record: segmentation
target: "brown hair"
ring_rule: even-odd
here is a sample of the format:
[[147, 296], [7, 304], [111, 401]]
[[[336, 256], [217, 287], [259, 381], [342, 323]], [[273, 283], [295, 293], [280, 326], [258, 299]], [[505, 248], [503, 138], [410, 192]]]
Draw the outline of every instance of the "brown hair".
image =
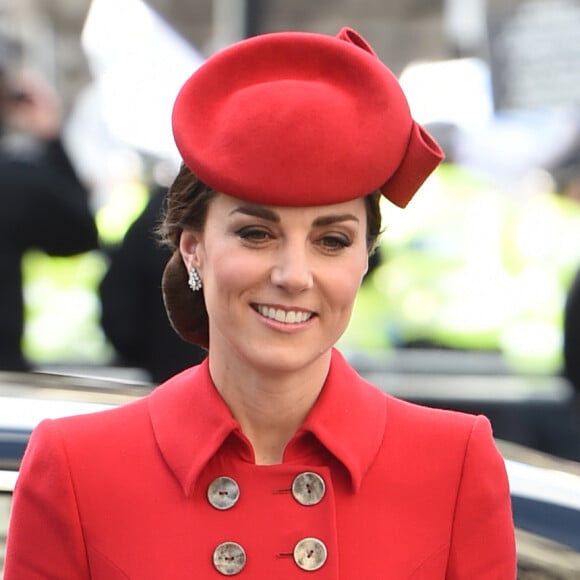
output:
[[178, 249], [181, 232], [187, 228], [199, 231], [203, 231], [210, 202], [217, 192], [205, 184], [194, 175], [185, 164], [182, 164], [178, 174], [168, 191], [166, 201], [163, 220], [158, 230], [162, 243], [168, 245], [174, 250]]
[[[163, 244], [167, 245], [174, 251], [164, 271], [162, 282], [163, 297], [168, 317], [174, 329], [184, 340], [207, 348], [209, 344], [209, 335], [208, 316], [202, 291], [192, 292], [188, 287], [188, 273], [181, 259], [179, 248], [181, 233], [186, 229], [203, 231], [210, 203], [217, 192], [197, 178], [186, 165], [182, 164], [179, 173], [168, 191], [166, 201], [163, 219], [157, 231]], [[380, 191], [365, 196], [367, 219], [367, 245], [370, 255], [374, 250], [381, 231]]]
[[[198, 231], [203, 231], [210, 202], [217, 192], [197, 178], [186, 165], [182, 164], [179, 172], [168, 192], [163, 220], [158, 230], [162, 243], [169, 245], [174, 250], [178, 249], [181, 232], [185, 229], [192, 229]], [[381, 231], [382, 220], [380, 207], [381, 193], [377, 191], [364, 197], [367, 217], [367, 245], [370, 254], [374, 249]]]

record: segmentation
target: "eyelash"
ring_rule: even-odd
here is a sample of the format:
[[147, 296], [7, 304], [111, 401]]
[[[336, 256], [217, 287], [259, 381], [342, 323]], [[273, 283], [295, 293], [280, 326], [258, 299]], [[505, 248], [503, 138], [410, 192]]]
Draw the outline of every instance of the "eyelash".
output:
[[265, 229], [253, 226], [247, 226], [241, 228], [235, 232], [242, 240], [246, 240], [256, 242], [262, 242], [265, 240], [272, 238], [272, 235]]
[[333, 251], [339, 251], [348, 247], [352, 246], [352, 241], [348, 238], [342, 235], [324, 235], [321, 239], [327, 249]]
[[[252, 226], [246, 226], [239, 229], [235, 232], [242, 240], [255, 245], [259, 245], [265, 243], [274, 237], [268, 230], [260, 227]], [[318, 241], [325, 251], [332, 253], [340, 251], [352, 245], [352, 240], [344, 234], [327, 234], [320, 237]]]

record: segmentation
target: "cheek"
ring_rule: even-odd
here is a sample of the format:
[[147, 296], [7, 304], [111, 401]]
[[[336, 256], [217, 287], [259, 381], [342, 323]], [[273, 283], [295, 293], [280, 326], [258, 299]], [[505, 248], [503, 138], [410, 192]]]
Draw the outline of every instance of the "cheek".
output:
[[212, 265], [206, 272], [207, 284], [213, 286], [213, 291], [219, 294], [240, 291], [246, 287], [259, 276], [259, 264], [245, 256], [240, 256], [240, 254], [232, 249], [225, 248], [212, 253], [208, 258], [207, 263]]
[[210, 319], [210, 324], [222, 325], [223, 321], [229, 320], [232, 315], [232, 309], [236, 303], [236, 299], [243, 290], [242, 283], [246, 278], [242, 261], [236, 260], [227, 254], [213, 255], [207, 260], [203, 278], [205, 303]]
[[351, 308], [354, 302], [359, 289], [365, 271], [364, 267], [357, 263], [346, 264], [342, 267], [333, 269], [327, 278], [326, 285], [326, 289], [327, 295], [331, 297], [333, 304], [339, 305], [343, 308]]
[[220, 285], [225, 283], [228, 287], [231, 284], [235, 285], [237, 280], [239, 277], [239, 273], [244, 267], [243, 262], [237, 261], [227, 254], [218, 257], [213, 262], [213, 267], [212, 269], [216, 284]]

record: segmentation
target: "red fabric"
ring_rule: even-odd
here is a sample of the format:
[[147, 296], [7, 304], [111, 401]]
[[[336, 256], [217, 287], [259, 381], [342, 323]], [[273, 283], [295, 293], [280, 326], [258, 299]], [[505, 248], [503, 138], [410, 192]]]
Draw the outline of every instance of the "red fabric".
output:
[[[503, 462], [494, 445], [486, 418], [420, 407], [389, 397], [362, 380], [335, 350], [328, 380], [314, 409], [287, 448], [282, 465], [255, 466], [251, 448], [210, 381], [207, 362], [177, 376], [140, 401], [110, 411], [42, 423], [33, 434], [16, 488], [6, 556], [5, 580], [57, 579], [61, 580], [184, 579], [210, 580], [223, 577], [212, 566], [213, 548], [223, 541], [236, 541], [247, 551], [247, 564], [237, 577], [258, 580], [305, 578], [356, 580], [384, 579], [511, 580], [515, 578], [515, 549], [507, 481]], [[290, 554], [297, 541], [310, 535], [325, 541], [329, 559], [319, 571], [306, 573], [296, 566]], [[320, 504], [304, 507], [289, 494], [293, 478], [302, 471], [315, 471], [324, 478], [328, 490]], [[208, 505], [206, 488], [216, 476], [232, 476], [240, 485], [240, 499], [232, 509], [221, 512]]]
[[381, 189], [387, 198], [401, 206], [405, 206], [423, 182], [443, 158], [441, 148], [412, 120], [407, 101], [395, 76], [378, 58], [366, 41], [352, 29], [344, 28], [337, 37], [303, 32], [283, 32], [260, 35], [237, 43], [209, 58], [186, 82], [176, 100], [173, 113], [173, 130], [176, 143], [185, 163], [203, 181], [218, 191], [256, 203], [292, 206], [332, 204], [354, 199]]

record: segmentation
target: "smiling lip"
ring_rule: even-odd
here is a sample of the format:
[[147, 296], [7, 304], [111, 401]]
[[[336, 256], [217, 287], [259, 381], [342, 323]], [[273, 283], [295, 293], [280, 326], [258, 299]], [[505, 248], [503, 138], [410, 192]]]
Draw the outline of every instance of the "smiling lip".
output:
[[306, 322], [314, 315], [311, 311], [297, 310], [289, 310], [265, 305], [255, 304], [253, 307], [259, 314], [268, 319], [287, 324], [300, 324]]

